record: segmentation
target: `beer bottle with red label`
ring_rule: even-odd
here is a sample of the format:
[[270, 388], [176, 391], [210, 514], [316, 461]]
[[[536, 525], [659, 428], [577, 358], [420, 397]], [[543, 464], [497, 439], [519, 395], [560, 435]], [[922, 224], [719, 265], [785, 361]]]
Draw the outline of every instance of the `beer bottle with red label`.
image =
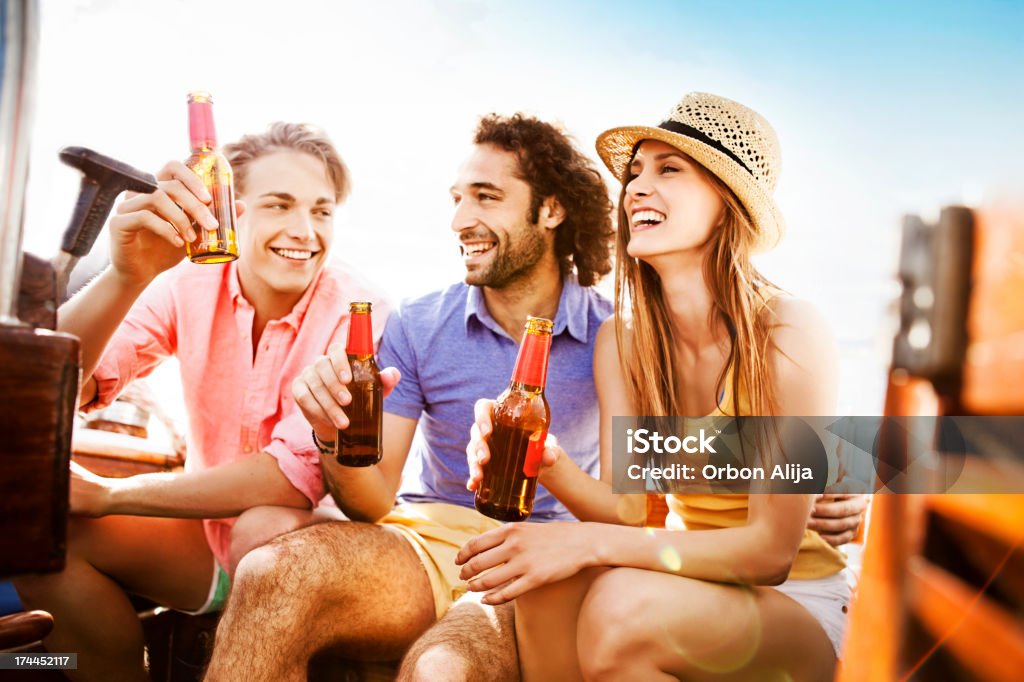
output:
[[200, 177], [212, 198], [209, 208], [219, 224], [215, 229], [207, 229], [193, 221], [192, 225], [197, 240], [186, 244], [186, 253], [193, 263], [221, 263], [235, 260], [239, 254], [236, 233], [236, 220], [232, 170], [228, 161], [218, 150], [212, 112], [212, 98], [208, 93], [196, 91], [188, 94], [188, 112], [191, 155], [184, 164]]
[[370, 302], [351, 302], [350, 307], [349, 332], [346, 350], [352, 378], [347, 387], [352, 399], [345, 411], [350, 423], [347, 428], [338, 432], [337, 461], [344, 466], [363, 467], [377, 464], [382, 459], [382, 442], [383, 394], [379, 369], [374, 359]]
[[509, 387], [497, 398], [492, 417], [493, 430], [489, 441], [490, 459], [483, 467], [483, 477], [475, 496], [475, 509], [488, 516], [503, 521], [523, 521], [532, 511], [539, 470], [550, 420], [550, 410], [544, 394], [553, 323], [545, 318], [529, 317]]

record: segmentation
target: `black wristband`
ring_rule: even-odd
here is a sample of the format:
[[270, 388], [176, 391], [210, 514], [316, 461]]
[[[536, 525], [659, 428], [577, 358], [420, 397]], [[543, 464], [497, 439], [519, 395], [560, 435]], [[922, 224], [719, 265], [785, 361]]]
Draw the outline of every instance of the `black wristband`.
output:
[[334, 441], [328, 442], [321, 441], [314, 430], [312, 430], [312, 434], [314, 443], [321, 455], [336, 455], [336, 444]]

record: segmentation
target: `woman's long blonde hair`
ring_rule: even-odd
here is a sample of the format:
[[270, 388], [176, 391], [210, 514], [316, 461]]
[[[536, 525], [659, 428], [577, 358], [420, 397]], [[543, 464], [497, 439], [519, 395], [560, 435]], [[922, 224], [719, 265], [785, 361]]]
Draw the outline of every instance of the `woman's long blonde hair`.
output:
[[[722, 385], [729, 368], [733, 368], [731, 390], [736, 416], [769, 416], [773, 414], [773, 393], [769, 379], [770, 315], [765, 307], [764, 288], [771, 285], [749, 261], [755, 229], [746, 211], [731, 189], [697, 162], [690, 160], [722, 198], [725, 209], [721, 225], [714, 230], [705, 245], [704, 279], [712, 295], [713, 306], [709, 323], [723, 321], [731, 337], [728, 361], [717, 383]], [[652, 266], [627, 255], [630, 227], [623, 201], [629, 179], [627, 175], [619, 198], [615, 283], [616, 339], [636, 415], [663, 416], [704, 416], [690, 413], [681, 396], [680, 374], [672, 323], [659, 276]]]

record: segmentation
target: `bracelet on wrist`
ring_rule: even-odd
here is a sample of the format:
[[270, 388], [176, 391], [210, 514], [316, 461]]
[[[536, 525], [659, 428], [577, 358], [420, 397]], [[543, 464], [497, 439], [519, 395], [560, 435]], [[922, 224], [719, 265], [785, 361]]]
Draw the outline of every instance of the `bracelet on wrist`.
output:
[[313, 429], [312, 434], [314, 443], [321, 455], [336, 455], [336, 442], [334, 441], [326, 442], [321, 440]]

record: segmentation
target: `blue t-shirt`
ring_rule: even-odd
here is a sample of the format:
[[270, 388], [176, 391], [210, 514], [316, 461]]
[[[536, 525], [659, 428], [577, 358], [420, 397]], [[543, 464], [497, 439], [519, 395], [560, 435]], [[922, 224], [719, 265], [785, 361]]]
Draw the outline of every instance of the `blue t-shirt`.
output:
[[[464, 487], [469, 476], [465, 450], [474, 418], [474, 403], [481, 398], [495, 398], [508, 386], [520, 347], [488, 313], [481, 288], [460, 283], [406, 303], [389, 318], [379, 349], [380, 367], [395, 366], [401, 371], [401, 382], [385, 400], [384, 411], [420, 421], [398, 497], [400, 502], [441, 502], [473, 508], [473, 494]], [[573, 277], [565, 279], [554, 324], [545, 394], [552, 412], [549, 432], [558, 437], [560, 445], [583, 470], [596, 478], [599, 464], [599, 413], [593, 379], [593, 347], [600, 324], [613, 313], [612, 303], [592, 289], [581, 287]], [[531, 520], [573, 520], [571, 513], [542, 487], [538, 486]]]

